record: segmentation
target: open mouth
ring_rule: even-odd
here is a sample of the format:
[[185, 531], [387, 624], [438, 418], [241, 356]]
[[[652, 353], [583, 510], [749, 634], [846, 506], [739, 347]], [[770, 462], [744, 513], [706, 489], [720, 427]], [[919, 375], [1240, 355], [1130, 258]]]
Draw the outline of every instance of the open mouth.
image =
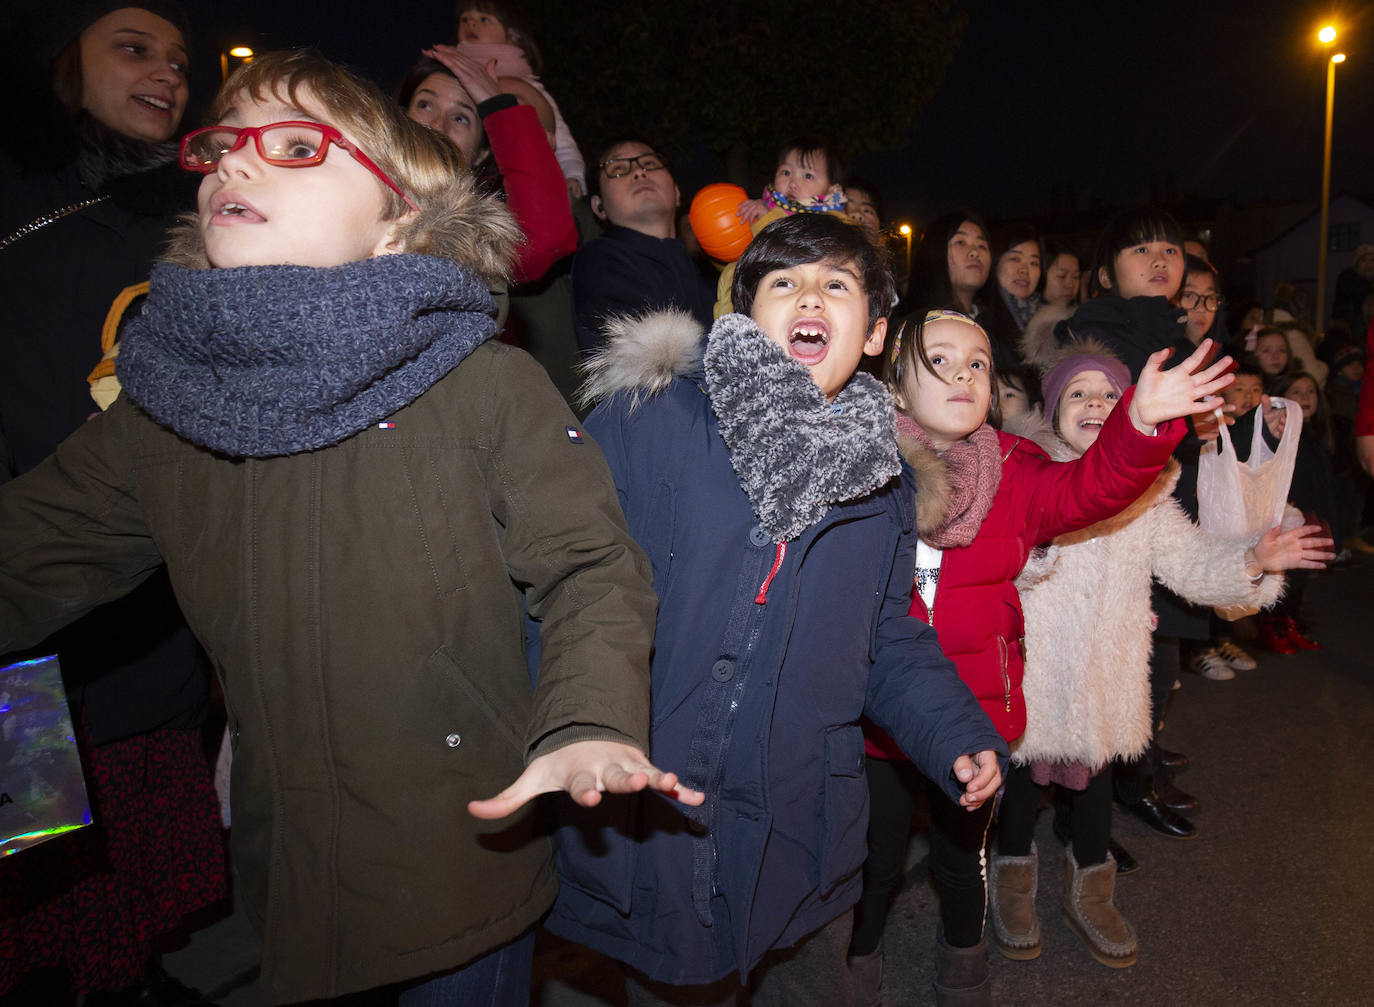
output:
[[827, 328], [823, 323], [808, 321], [795, 324], [787, 337], [792, 356], [805, 364], [814, 364], [823, 359], [828, 351], [829, 336]]
[[1085, 430], [1100, 430], [1103, 425], [1103, 420], [1098, 418], [1088, 418], [1081, 420], [1078, 424], [1079, 428]]
[[132, 99], [148, 110], [161, 114], [169, 114], [174, 104], [169, 100], [156, 96], [139, 94]]
[[212, 206], [212, 215], [215, 220], [229, 222], [261, 223], [266, 221], [265, 217], [249, 204], [231, 197], [223, 198], [217, 197]]

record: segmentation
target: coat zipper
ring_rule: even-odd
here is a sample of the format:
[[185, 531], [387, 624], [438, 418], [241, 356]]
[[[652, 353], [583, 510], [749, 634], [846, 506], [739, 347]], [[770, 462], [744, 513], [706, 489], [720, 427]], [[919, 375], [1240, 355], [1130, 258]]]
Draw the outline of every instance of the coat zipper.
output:
[[777, 543], [775, 559], [754, 600], [756, 604], [763, 605], [767, 604], [767, 594], [770, 587], [783, 562], [786, 552], [786, 542]]
[[1004, 688], [1004, 707], [1006, 712], [1011, 713], [1011, 688], [1009, 674], [1007, 668], [1007, 645], [1005, 639], [998, 635], [998, 640], [1001, 670]]

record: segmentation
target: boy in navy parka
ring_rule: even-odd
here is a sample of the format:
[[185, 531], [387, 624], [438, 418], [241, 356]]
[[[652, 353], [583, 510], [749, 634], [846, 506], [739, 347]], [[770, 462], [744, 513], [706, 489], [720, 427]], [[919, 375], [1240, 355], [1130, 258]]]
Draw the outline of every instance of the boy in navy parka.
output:
[[827, 215], [805, 214], [777, 222], [761, 232], [738, 263], [732, 298], [741, 313], [719, 318], [706, 341], [690, 315], [668, 314], [615, 322], [606, 348], [592, 362], [587, 398], [603, 400], [586, 422], [609, 462], [632, 535], [649, 555], [660, 602], [652, 667], [652, 759], [679, 768], [683, 785], [706, 792], [706, 803], [686, 814], [662, 800], [634, 798], [571, 811], [561, 831], [561, 895], [546, 926], [630, 964], [630, 1003], [713, 1003], [730, 998], [752, 971], [755, 1002], [846, 1001], [844, 956], [865, 853], [867, 801], [860, 715], [879, 723], [960, 803], [974, 808], [996, 793], [1006, 747], [940, 650], [933, 630], [907, 615], [914, 567], [912, 484], [900, 477], [892, 401], [879, 382], [856, 372], [861, 356], [881, 353], [894, 287], [879, 254], [856, 227]]

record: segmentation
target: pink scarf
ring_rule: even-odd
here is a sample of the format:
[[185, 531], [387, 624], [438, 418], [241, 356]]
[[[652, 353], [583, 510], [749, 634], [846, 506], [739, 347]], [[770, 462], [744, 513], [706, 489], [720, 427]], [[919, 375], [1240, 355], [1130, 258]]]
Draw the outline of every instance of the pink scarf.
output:
[[[950, 501], [943, 524], [933, 530], [921, 530], [921, 537], [928, 545], [942, 549], [967, 546], [972, 542], [990, 509], [1000, 483], [1002, 464], [999, 441], [996, 430], [985, 422], [967, 438], [937, 453], [946, 465], [950, 487]], [[936, 451], [927, 433], [912, 419], [899, 411], [896, 424], [898, 436], [913, 440], [929, 450]]]

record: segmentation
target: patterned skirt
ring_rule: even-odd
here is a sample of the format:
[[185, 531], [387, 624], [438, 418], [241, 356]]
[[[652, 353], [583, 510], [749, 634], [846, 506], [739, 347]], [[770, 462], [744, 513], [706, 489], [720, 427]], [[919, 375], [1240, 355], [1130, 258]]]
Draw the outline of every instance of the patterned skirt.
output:
[[200, 746], [200, 731], [165, 729], [92, 747], [83, 737], [82, 754], [94, 824], [0, 860], [0, 995], [7, 991], [30, 969], [52, 967], [68, 969], [73, 992], [115, 991], [142, 981], [156, 939], [180, 925], [182, 917], [227, 896], [226, 854], [211, 770]]

